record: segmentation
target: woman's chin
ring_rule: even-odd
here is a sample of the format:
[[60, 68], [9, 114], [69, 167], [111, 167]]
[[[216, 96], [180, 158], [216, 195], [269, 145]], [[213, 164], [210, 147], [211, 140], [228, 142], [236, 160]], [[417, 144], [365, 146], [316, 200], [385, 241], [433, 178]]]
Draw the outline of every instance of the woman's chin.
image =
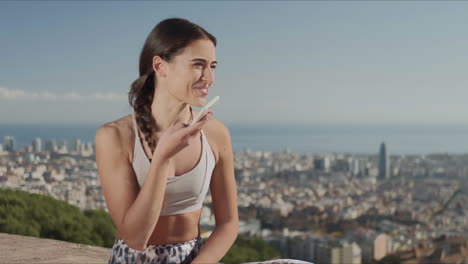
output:
[[200, 97], [196, 99], [192, 105], [198, 107], [202, 107], [204, 106], [206, 102], [206, 98], [202, 98]]

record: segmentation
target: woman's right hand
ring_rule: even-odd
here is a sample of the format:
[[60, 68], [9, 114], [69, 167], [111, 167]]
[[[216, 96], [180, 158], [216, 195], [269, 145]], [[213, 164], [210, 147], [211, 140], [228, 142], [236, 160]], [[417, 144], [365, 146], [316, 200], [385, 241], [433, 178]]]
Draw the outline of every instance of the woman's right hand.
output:
[[203, 127], [211, 117], [213, 113], [211, 110], [201, 119], [196, 123], [190, 126], [186, 125], [182, 122], [178, 122], [173, 125], [163, 132], [157, 143], [157, 145], [152, 157], [152, 161], [156, 159], [160, 161], [170, 161], [176, 154], [189, 145], [195, 140], [199, 140], [199, 133]]

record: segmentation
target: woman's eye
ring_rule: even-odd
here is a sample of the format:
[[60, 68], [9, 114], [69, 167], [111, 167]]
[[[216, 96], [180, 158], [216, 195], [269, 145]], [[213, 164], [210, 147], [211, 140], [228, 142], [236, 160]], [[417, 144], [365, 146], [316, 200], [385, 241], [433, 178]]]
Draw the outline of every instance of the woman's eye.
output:
[[[194, 66], [205, 66], [203, 64], [197, 63], [199, 64], [194, 64]], [[211, 66], [212, 69], [216, 69], [216, 66]]]

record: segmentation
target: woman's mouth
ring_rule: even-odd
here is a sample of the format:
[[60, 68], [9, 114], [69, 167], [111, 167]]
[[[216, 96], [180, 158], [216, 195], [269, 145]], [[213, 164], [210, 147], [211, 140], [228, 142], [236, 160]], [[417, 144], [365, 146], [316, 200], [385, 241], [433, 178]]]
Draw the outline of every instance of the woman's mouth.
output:
[[201, 94], [205, 95], [208, 95], [208, 89], [204, 88], [201, 89], [199, 88], [197, 89], [195, 90], [198, 90]]

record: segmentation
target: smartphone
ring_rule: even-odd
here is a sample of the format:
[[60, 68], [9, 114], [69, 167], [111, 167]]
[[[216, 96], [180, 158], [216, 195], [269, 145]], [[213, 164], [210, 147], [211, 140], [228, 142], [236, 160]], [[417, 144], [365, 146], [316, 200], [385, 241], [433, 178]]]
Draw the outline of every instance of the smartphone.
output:
[[203, 118], [203, 117], [210, 109], [220, 98], [219, 96], [216, 96], [212, 99], [204, 106], [203, 107], [197, 115], [193, 120], [190, 125], [192, 125], [199, 121], [199, 120]]

